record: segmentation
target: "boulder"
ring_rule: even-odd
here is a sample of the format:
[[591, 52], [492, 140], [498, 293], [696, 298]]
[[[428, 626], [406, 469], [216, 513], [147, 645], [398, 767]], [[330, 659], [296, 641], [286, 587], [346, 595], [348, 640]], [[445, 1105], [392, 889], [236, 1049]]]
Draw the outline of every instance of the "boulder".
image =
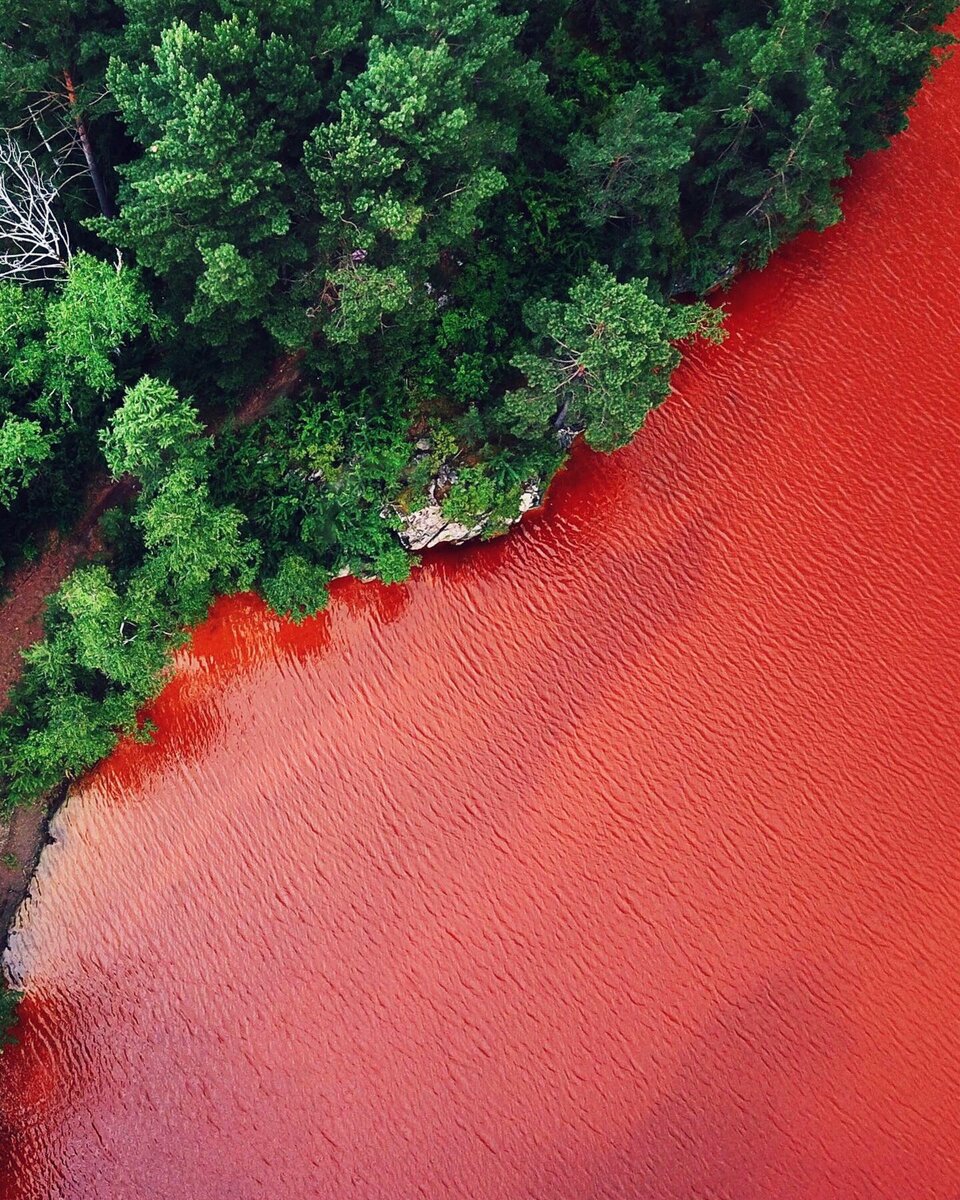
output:
[[[417, 552], [445, 544], [459, 545], [478, 538], [484, 534], [489, 522], [489, 516], [480, 518], [475, 525], [470, 526], [444, 518], [441, 504], [431, 504], [403, 516], [403, 527], [398, 533], [399, 539], [406, 549]], [[521, 495], [518, 515], [509, 521], [510, 525], [517, 523], [525, 513], [538, 506], [543, 499], [538, 484], [530, 484]]]

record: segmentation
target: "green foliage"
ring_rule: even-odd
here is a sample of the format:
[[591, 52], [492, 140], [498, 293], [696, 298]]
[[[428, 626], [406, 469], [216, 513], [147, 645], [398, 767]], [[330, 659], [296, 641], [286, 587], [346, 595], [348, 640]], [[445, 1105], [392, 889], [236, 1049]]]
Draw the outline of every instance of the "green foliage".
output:
[[[417, 286], [440, 254], [466, 245], [478, 227], [483, 206], [509, 185], [501, 167], [516, 150], [519, 120], [541, 97], [545, 84], [534, 61], [524, 61], [514, 44], [523, 20], [498, 13], [494, 0], [472, 0], [453, 9], [438, 0], [397, 0], [374, 21], [365, 66], [334, 101], [339, 119], [317, 126], [307, 144], [304, 160], [322, 219], [318, 238], [337, 280], [347, 283], [342, 264], [361, 255], [387, 270], [380, 293], [390, 299], [403, 289], [397, 277], [408, 276], [407, 291]], [[362, 296], [368, 305], [379, 292], [367, 285]], [[340, 294], [346, 305], [353, 288]], [[370, 312], [365, 329], [377, 314]]]
[[126, 393], [122, 404], [101, 436], [104, 455], [114, 479], [130, 473], [135, 476], [150, 490], [156, 489], [169, 473], [173, 465], [192, 452], [202, 455], [207, 451], [201, 437], [203, 430], [195, 408], [181, 400], [174, 388], [145, 376]]
[[172, 388], [146, 377], [128, 392], [104, 436], [104, 451], [114, 476], [132, 472], [143, 485], [131, 523], [141, 532], [145, 554], [140, 576], [148, 591], [159, 598], [180, 625], [201, 620], [216, 593], [244, 589], [252, 584], [259, 547], [242, 536], [243, 513], [228, 505], [215, 505], [210, 496], [211, 447], [191, 401], [181, 399]]
[[64, 209], [76, 225], [74, 245], [91, 245], [78, 224], [99, 210], [98, 199], [83, 151], [76, 138], [76, 122], [81, 122], [100, 159], [98, 170], [108, 168], [120, 134], [109, 120], [112, 108], [104, 86], [105, 60], [123, 22], [120, 0], [32, 0], [28, 6], [20, 0], [0, 0], [0, 127], [20, 131], [48, 173], [73, 180], [62, 194]]
[[176, 629], [156, 595], [145, 585], [146, 563], [129, 583], [121, 583], [103, 566], [80, 567], [68, 578], [49, 602], [44, 639], [24, 652], [25, 668], [14, 694], [15, 704], [0, 719], [0, 766], [7, 783], [7, 802], [24, 801], [52, 788], [65, 777], [75, 777], [114, 747], [120, 734], [136, 731], [136, 708], [158, 691]]
[[231, 506], [218, 506], [212, 503], [207, 484], [190, 463], [183, 463], [172, 470], [149, 499], [145, 499], [133, 521], [142, 530], [146, 554], [143, 571], [151, 589], [164, 600], [179, 624], [191, 624], [202, 620], [216, 594], [248, 589], [254, 581], [258, 546], [242, 536], [243, 514]]
[[832, 82], [843, 117], [844, 133], [849, 155], [856, 156], [885, 145], [890, 136], [906, 126], [906, 113], [919, 84], [929, 68], [931, 47], [946, 45], [950, 39], [937, 31], [954, 7], [952, 0], [919, 0], [906, 6], [899, 0], [852, 0], [829, 9], [824, 25], [826, 43], [820, 53], [828, 66], [835, 64]]
[[524, 62], [513, 44], [522, 22], [498, 14], [493, 0], [469, 0], [454, 11], [439, 0], [400, 0], [386, 8], [368, 45], [366, 68], [346, 86], [336, 103], [340, 119], [313, 131], [305, 163], [336, 247], [343, 245], [345, 227], [362, 232], [358, 245], [366, 249], [381, 243], [419, 243], [403, 257], [425, 264], [440, 249], [462, 243], [475, 229], [477, 208], [508, 183], [496, 165], [516, 148], [515, 111], [528, 105], [540, 83], [534, 62]]
[[15, 1044], [16, 1040], [12, 1035], [11, 1031], [16, 1026], [19, 1002], [22, 997], [22, 993], [10, 989], [0, 983], [0, 1054], [4, 1046]]
[[115, 266], [82, 252], [73, 259], [63, 285], [47, 304], [45, 318], [46, 385], [50, 395], [76, 416], [76, 407], [94, 396], [98, 398], [115, 393], [120, 385], [115, 362], [118, 351], [153, 324], [151, 309], [137, 271], [119, 264]]
[[[215, 462], [215, 490], [218, 500], [246, 512], [252, 534], [262, 548], [261, 585], [265, 598], [280, 612], [315, 612], [321, 587], [345, 567], [359, 575], [374, 575], [394, 581], [409, 574], [409, 558], [398, 545], [391, 522], [382, 515], [385, 505], [402, 490], [411, 458], [402, 398], [395, 397], [378, 412], [363, 393], [353, 397], [323, 394], [310, 390], [259, 426], [225, 441]], [[300, 561], [287, 562], [291, 554]]]
[[[525, 487], [547, 485], [577, 434], [602, 451], [624, 444], [668, 393], [681, 342], [719, 335], [717, 312], [693, 301], [743, 263], [759, 266], [786, 237], [838, 219], [837, 185], [851, 157], [879, 146], [896, 130], [938, 47], [949, 0], [688, 0], [543, 0], [525, 13], [521, 0], [244, 0], [36, 0], [26, 20], [22, 3], [0, 0], [0, 125], [20, 129], [59, 188], [56, 207], [75, 252], [60, 282], [26, 287], [0, 280], [0, 557], [33, 554], [52, 523], [69, 524], [97, 470], [134, 478], [139, 489], [104, 523], [105, 561], [80, 566], [50, 600], [43, 640], [26, 652], [24, 673], [0, 722], [0, 787], [9, 803], [27, 799], [90, 766], [125, 734], [144, 736], [135, 713], [162, 683], [171, 651], [219, 593], [255, 586], [276, 611], [300, 620], [325, 605], [329, 581], [344, 570], [397, 583], [413, 563], [396, 536], [404, 516], [439, 494], [446, 517], [496, 533], [516, 516]], [[303, 357], [302, 389], [251, 428], [216, 427], [283, 350]]]
[[581, 209], [586, 224], [592, 227], [609, 226], [615, 246], [611, 255], [632, 274], [665, 276], [684, 248], [680, 220], [680, 171], [691, 159], [693, 136], [680, 114], [663, 110], [661, 93], [640, 84], [615, 100], [594, 138], [580, 132], [571, 139], [569, 154], [570, 167], [583, 186]]
[[291, 206], [280, 155], [284, 135], [256, 78], [266, 74], [268, 88], [275, 88], [270, 67], [279, 65], [282, 55], [266, 53], [269, 36], [253, 12], [202, 22], [198, 28], [178, 19], [162, 30], [145, 63], [121, 53], [112, 60], [106, 77], [128, 133], [144, 147], [144, 154], [121, 166], [121, 214], [115, 221], [101, 223], [105, 235], [136, 252], [138, 261], [168, 281], [172, 310], [179, 321], [201, 326], [204, 339], [213, 346], [222, 345], [234, 328], [261, 314], [283, 266], [303, 261], [304, 251], [296, 238], [283, 238], [291, 226]]
[[712, 188], [718, 199], [703, 207], [694, 253], [694, 280], [701, 258], [715, 272], [725, 264], [718, 260], [718, 251], [732, 262], [743, 255], [734, 247], [751, 246], [753, 260], [762, 263], [777, 244], [807, 222], [821, 228], [839, 217], [833, 182], [847, 172], [841, 113], [825, 59], [821, 56], [822, 36], [818, 22], [821, 12], [816, 0], [781, 0], [778, 13], [769, 20], [735, 29], [724, 39], [722, 56], [704, 65], [707, 89], [695, 112], [712, 123], [698, 141], [703, 164], [694, 171], [693, 184], [706, 195]]
[[681, 359], [674, 343], [699, 334], [718, 339], [720, 314], [706, 305], [667, 305], [652, 296], [644, 279], [621, 285], [608, 270], [597, 265], [572, 286], [568, 303], [543, 300], [530, 303], [525, 311], [526, 321], [543, 349], [539, 355], [527, 352], [517, 355], [512, 362], [526, 376], [527, 388], [508, 395], [504, 411], [519, 437], [528, 436], [547, 422], [582, 429], [589, 445], [607, 452], [625, 444], [640, 428], [648, 412], [667, 396], [671, 371]]
[[469, 526], [490, 513], [497, 501], [497, 494], [494, 482], [482, 464], [467, 466], [460, 469], [448, 495], [443, 501], [442, 509], [445, 519]]
[[84, 253], [75, 256], [63, 281], [51, 293], [6, 282], [0, 284], [0, 364], [3, 368], [0, 401], [1, 407], [43, 419], [46, 431], [54, 435], [68, 427], [90, 422], [96, 427], [120, 386], [117, 354], [152, 326], [151, 309], [137, 270], [115, 266]]
[[329, 284], [336, 299], [334, 311], [325, 331], [330, 341], [354, 344], [364, 335], [372, 333], [378, 328], [386, 315], [399, 312], [412, 299], [408, 282], [402, 270], [398, 268], [380, 268], [353, 263], [330, 273]]
[[43, 428], [37, 420], [13, 415], [8, 417], [0, 426], [0, 505], [9, 506], [16, 495], [35, 477], [43, 463], [52, 453], [51, 435], [44, 433]]
[[329, 574], [323, 567], [308, 561], [303, 555], [295, 554], [283, 554], [275, 573], [262, 581], [262, 593], [264, 598], [275, 612], [298, 623], [324, 608], [329, 598], [328, 586]]
[[79, 505], [85, 477], [97, 462], [97, 429], [111, 411], [127, 378], [136, 375], [155, 320], [138, 270], [112, 264], [82, 252], [75, 255], [64, 278], [52, 288], [30, 287], [0, 281], [0, 552], [9, 561], [26, 552], [35, 531], [68, 520]]

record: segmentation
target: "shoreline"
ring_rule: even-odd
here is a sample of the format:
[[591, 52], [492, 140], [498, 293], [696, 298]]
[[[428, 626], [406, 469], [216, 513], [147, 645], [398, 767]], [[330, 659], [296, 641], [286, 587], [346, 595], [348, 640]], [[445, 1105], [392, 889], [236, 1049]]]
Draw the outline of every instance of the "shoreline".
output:
[[[20, 907], [29, 894], [43, 851], [50, 841], [49, 830], [52, 819], [65, 802], [71, 785], [65, 780], [59, 786], [32, 805], [14, 808], [9, 819], [0, 825], [3, 837], [0, 855], [14, 854], [19, 862], [16, 867], [7, 866], [5, 862], [0, 862], [0, 955], [4, 954], [8, 946], [10, 932]], [[10, 986], [5, 970], [0, 966], [0, 990]]]
[[[13, 807], [8, 819], [0, 822], [0, 991], [11, 986], [1, 960], [8, 947], [10, 932], [19, 909], [28, 896], [44, 850], [51, 840], [49, 830], [52, 819], [67, 800], [72, 782], [65, 779], [53, 790], [29, 805]], [[434, 506], [439, 531], [433, 530], [428, 542], [431, 550], [443, 544], [462, 545], [477, 540], [485, 527], [482, 523], [472, 530], [441, 519], [439, 506]], [[529, 512], [542, 509], [548, 484], [542, 484], [525, 494], [526, 502], [511, 526], [519, 525]], [[4, 857], [12, 853], [18, 861], [15, 867], [6, 865]], [[372, 577], [359, 577], [362, 583]]]
[[[115, 481], [97, 478], [90, 485], [84, 510], [69, 534], [52, 531], [39, 561], [19, 563], [5, 581], [7, 592], [0, 605], [0, 712], [7, 706], [10, 693], [20, 675], [23, 650], [42, 636], [44, 608], [47, 600], [80, 561], [91, 559], [101, 547], [97, 537], [98, 520], [110, 508], [126, 499], [137, 486], [128, 478]], [[43, 851], [49, 840], [49, 823], [66, 799], [71, 781], [63, 780], [56, 788], [29, 805], [14, 807], [7, 818], [0, 820], [0, 957], [6, 952], [13, 920], [29, 891]], [[213, 422], [210, 432], [215, 433], [228, 420], [241, 427], [266, 416], [278, 398], [290, 393], [300, 383], [304, 351], [278, 356], [266, 378], [248, 393], [239, 410]], [[6, 984], [6, 973], [0, 965], [0, 993]], [[7, 866], [7, 855], [16, 857], [16, 865]]]

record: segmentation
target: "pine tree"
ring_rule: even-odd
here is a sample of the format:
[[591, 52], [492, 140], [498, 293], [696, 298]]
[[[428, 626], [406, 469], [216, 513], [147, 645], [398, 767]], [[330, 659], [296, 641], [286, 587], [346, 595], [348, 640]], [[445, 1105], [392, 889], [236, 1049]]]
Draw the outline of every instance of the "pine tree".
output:
[[504, 402], [504, 415], [520, 436], [529, 435], [530, 426], [565, 426], [582, 429], [589, 445], [607, 452], [625, 444], [638, 431], [650, 410], [662, 402], [669, 390], [669, 377], [681, 357], [674, 343], [698, 335], [719, 338], [719, 312], [704, 305], [667, 305], [654, 297], [643, 279], [620, 285], [607, 269], [596, 265], [572, 286], [567, 302], [541, 300], [528, 305], [524, 315], [540, 353], [519, 353], [512, 362], [527, 379], [526, 389], [508, 394]]
[[[515, 45], [523, 20], [499, 16], [493, 0], [471, 0], [454, 11], [440, 0], [400, 0], [385, 10], [369, 44], [365, 69], [347, 84], [336, 103], [339, 119], [317, 128], [309, 142], [305, 159], [323, 221], [319, 243], [330, 273], [341, 271], [336, 299], [345, 287], [344, 303], [377, 272], [399, 266], [417, 288], [442, 252], [463, 248], [477, 229], [484, 204], [508, 185], [503, 169], [516, 148], [522, 114], [544, 88], [535, 64], [524, 60]], [[350, 261], [367, 263], [365, 276], [341, 273]]]
[[692, 156], [692, 132], [680, 114], [664, 111], [661, 94], [639, 84], [617, 99], [601, 123], [595, 138], [579, 132], [570, 142], [569, 157], [571, 167], [582, 186], [581, 211], [587, 226], [606, 227], [614, 261], [628, 274], [666, 277], [684, 250], [680, 219], [680, 172]]

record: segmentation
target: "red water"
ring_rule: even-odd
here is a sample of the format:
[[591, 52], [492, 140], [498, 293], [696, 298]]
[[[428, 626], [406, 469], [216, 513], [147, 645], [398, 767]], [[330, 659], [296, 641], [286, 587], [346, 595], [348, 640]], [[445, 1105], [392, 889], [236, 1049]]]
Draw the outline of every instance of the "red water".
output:
[[730, 342], [699, 354], [677, 377], [678, 394], [633, 447], [608, 461], [583, 454], [556, 487], [547, 511], [505, 542], [436, 557], [402, 589], [344, 584], [326, 616], [298, 630], [274, 621], [250, 598], [220, 603], [156, 709], [158, 743], [123, 748], [72, 795], [8, 960], [27, 985], [22, 1047], [3, 1058], [2, 1113], [8, 1132], [4, 1200], [244, 1200], [266, 1198], [626, 1200], [954, 1200], [960, 1193], [960, 401], [960, 57], [928, 84], [906, 136], [856, 169], [843, 228], [803, 240], [731, 292]]

